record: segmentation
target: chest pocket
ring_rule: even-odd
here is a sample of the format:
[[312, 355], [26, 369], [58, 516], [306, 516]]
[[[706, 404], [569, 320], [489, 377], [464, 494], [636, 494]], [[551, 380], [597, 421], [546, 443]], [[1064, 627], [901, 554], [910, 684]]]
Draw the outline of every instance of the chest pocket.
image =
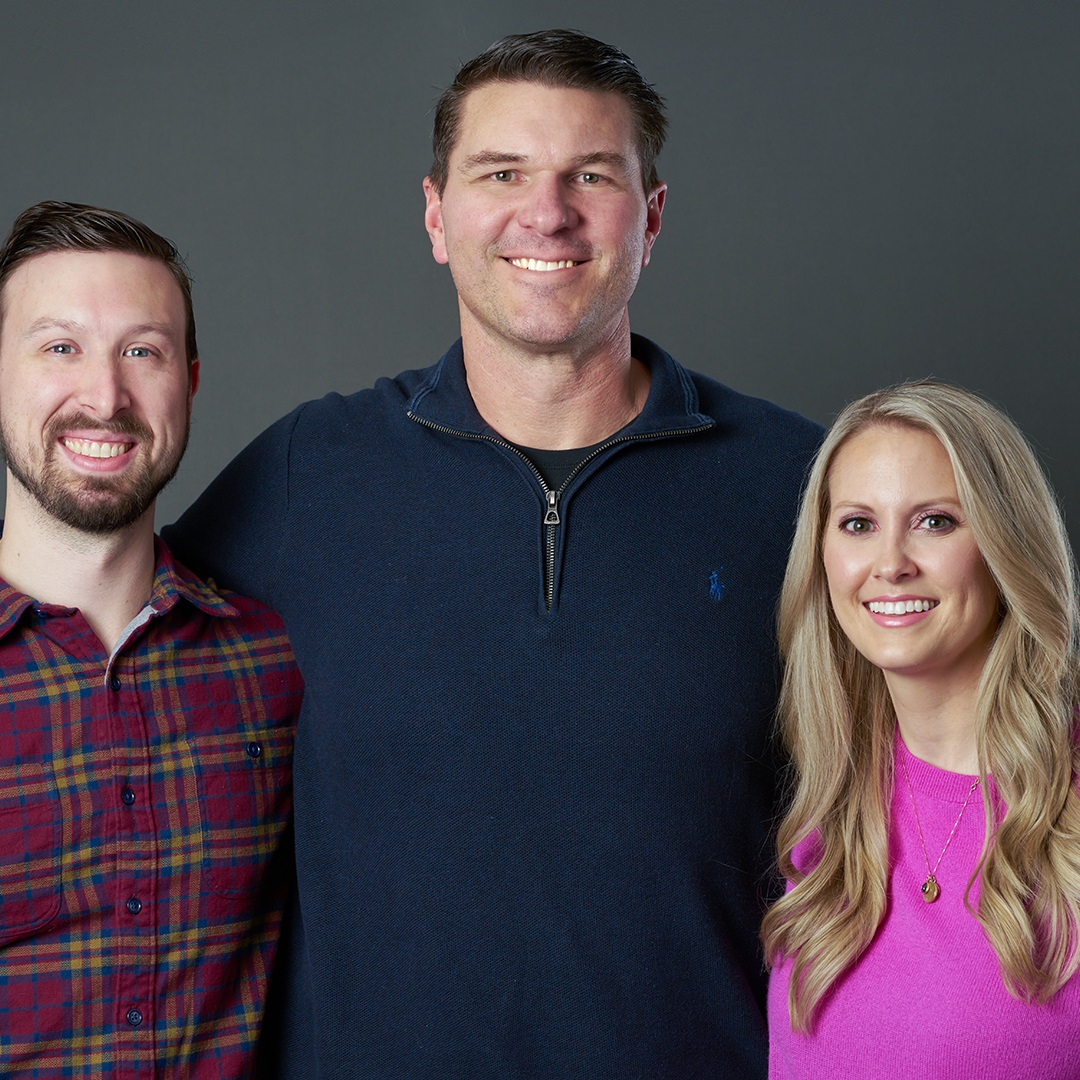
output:
[[61, 843], [61, 817], [59, 801], [49, 772], [39, 762], [0, 767], [0, 944], [7, 944], [37, 931], [56, 917], [61, 906], [62, 884], [59, 864]]
[[257, 888], [289, 824], [292, 806], [292, 764], [293, 732], [291, 726], [253, 733], [238, 732], [225, 738], [208, 753], [205, 742], [197, 760], [200, 811], [204, 850], [204, 863], [211, 891], [223, 897], [247, 897]]

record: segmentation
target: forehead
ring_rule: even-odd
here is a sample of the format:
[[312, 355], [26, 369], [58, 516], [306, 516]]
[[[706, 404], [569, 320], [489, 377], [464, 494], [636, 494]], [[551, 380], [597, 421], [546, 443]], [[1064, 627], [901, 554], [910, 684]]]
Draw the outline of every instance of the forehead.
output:
[[516, 153], [541, 147], [585, 146], [636, 154], [636, 131], [630, 107], [622, 95], [612, 92], [550, 86], [527, 81], [485, 83], [471, 91], [464, 97], [452, 159], [489, 150], [503, 150]]
[[52, 317], [95, 325], [111, 320], [133, 319], [137, 321], [174, 322], [182, 329], [186, 318], [182, 293], [179, 285], [167, 267], [157, 259], [125, 252], [54, 251], [33, 256], [18, 265], [7, 279], [0, 294], [0, 310], [4, 317], [4, 328], [10, 323]]
[[864, 501], [928, 497], [956, 497], [955, 475], [947, 451], [935, 435], [923, 429], [900, 425], [875, 424], [854, 434], [839, 447], [829, 468], [828, 487], [830, 501], [848, 498]]

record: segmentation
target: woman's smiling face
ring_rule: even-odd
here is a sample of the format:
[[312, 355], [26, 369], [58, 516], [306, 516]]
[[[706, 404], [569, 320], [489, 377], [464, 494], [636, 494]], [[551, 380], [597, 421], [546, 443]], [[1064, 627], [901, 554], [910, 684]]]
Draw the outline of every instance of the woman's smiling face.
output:
[[832, 605], [842, 630], [861, 654], [884, 672], [891, 688], [896, 678], [922, 678], [956, 686], [976, 686], [999, 620], [997, 588], [985, 564], [960, 503], [950, 459], [938, 439], [925, 430], [893, 424], [869, 426], [847, 440], [835, 454], [828, 476], [829, 507], [821, 549]]

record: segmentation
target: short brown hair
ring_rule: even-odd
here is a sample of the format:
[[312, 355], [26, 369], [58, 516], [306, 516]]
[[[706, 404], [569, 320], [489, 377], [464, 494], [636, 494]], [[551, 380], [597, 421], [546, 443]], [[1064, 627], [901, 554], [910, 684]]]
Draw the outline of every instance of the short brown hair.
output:
[[555, 29], [505, 37], [460, 68], [452, 84], [442, 93], [436, 107], [433, 134], [433, 163], [428, 176], [441, 195], [448, 177], [449, 159], [458, 135], [463, 101], [471, 91], [491, 82], [532, 82], [551, 87], [580, 89], [619, 94], [627, 102], [634, 120], [644, 188], [650, 193], [659, 183], [655, 163], [665, 139], [667, 128], [663, 99], [643, 77], [631, 59], [623, 51], [574, 30]]
[[164, 264], [176, 281], [182, 294], [186, 317], [185, 348], [189, 365], [198, 356], [190, 277], [182, 258], [173, 244], [141, 222], [123, 213], [82, 204], [57, 201], [42, 201], [22, 212], [16, 219], [8, 236], [0, 250], [0, 317], [2, 317], [3, 287], [17, 267], [34, 256], [58, 251], [123, 252], [154, 258]]

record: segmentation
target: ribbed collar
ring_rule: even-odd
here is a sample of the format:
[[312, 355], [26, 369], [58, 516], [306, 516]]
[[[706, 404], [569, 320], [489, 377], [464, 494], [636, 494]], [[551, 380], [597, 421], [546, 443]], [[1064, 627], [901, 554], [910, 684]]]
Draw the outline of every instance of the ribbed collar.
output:
[[[642, 411], [621, 433], [629, 435], [651, 435], [673, 430], [688, 430], [711, 427], [715, 421], [698, 411], [698, 395], [689, 374], [672, 357], [646, 338], [632, 334], [631, 339], [632, 355], [650, 368], [651, 379], [649, 394]], [[407, 412], [419, 420], [463, 433], [499, 437], [478, 413], [468, 388], [460, 338], [433, 368], [429, 377], [408, 403]]]

